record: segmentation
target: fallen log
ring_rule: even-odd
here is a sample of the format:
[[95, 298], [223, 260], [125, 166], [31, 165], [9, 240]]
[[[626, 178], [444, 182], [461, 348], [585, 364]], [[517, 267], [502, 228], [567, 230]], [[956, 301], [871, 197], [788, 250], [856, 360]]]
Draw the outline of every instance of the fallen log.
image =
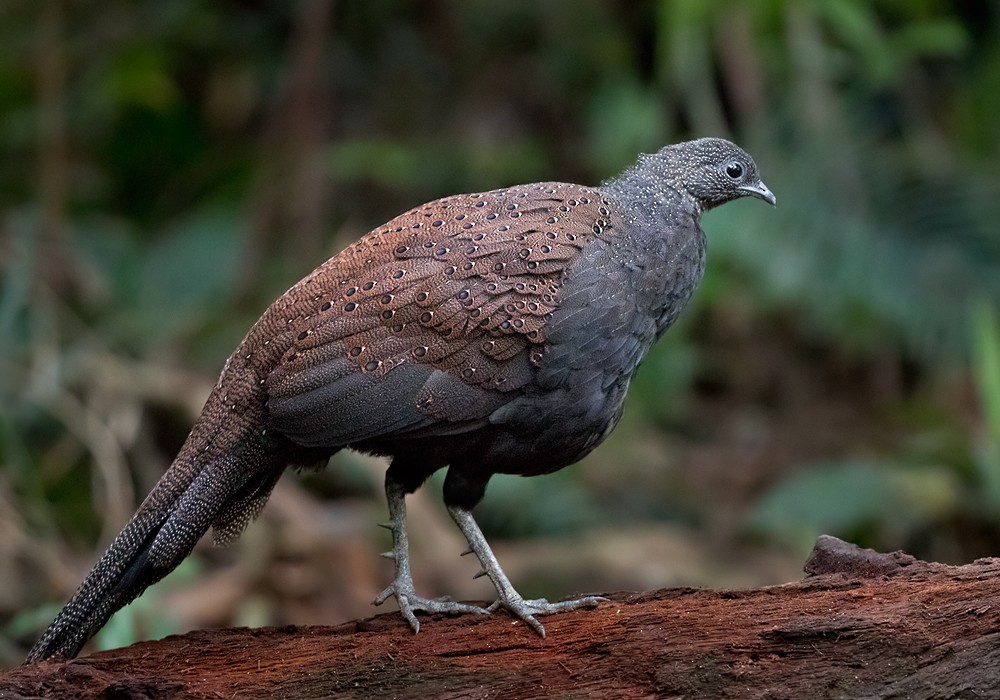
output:
[[333, 627], [240, 628], [198, 631], [67, 661], [53, 661], [12, 670], [0, 677], [0, 698], [72, 697], [77, 698], [444, 698], [873, 698], [1000, 698], [1000, 559], [982, 559], [960, 567], [924, 562], [902, 553], [882, 554], [823, 536], [817, 541], [802, 581], [750, 590], [665, 589], [641, 594], [613, 593], [597, 608], [545, 617], [545, 639], [505, 614], [428, 619], [415, 636], [398, 614], [386, 614]]

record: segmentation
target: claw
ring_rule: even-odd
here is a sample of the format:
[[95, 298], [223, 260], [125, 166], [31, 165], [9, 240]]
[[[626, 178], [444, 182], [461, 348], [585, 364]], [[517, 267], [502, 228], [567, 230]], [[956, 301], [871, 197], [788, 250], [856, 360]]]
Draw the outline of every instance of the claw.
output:
[[420, 625], [415, 613], [421, 611], [430, 613], [459, 614], [473, 613], [478, 614], [487, 614], [487, 609], [472, 605], [455, 602], [447, 597], [430, 599], [417, 595], [413, 590], [412, 580], [407, 577], [398, 577], [374, 599], [373, 605], [381, 605], [390, 597], [395, 597], [401, 612], [415, 633], [419, 632]]
[[498, 597], [496, 601], [486, 608], [486, 612], [492, 613], [501, 608], [505, 609], [513, 616], [523, 621], [541, 636], [545, 636], [544, 627], [535, 616], [571, 610], [585, 606], [593, 606], [606, 599], [595, 596], [591, 596], [573, 600], [550, 603], [546, 599], [525, 600], [515, 589], [505, 574], [470, 512], [464, 509], [449, 505], [448, 511], [465, 536], [472, 550], [480, 561], [483, 569], [472, 578], [488, 576], [496, 589]]
[[401, 487], [389, 478], [386, 479], [386, 492], [390, 516], [390, 523], [381, 525], [392, 531], [393, 549], [380, 555], [395, 562], [395, 579], [373, 599], [373, 605], [380, 605], [391, 597], [395, 597], [404, 618], [415, 632], [419, 632], [420, 625], [415, 613], [421, 611], [432, 613], [459, 614], [469, 613], [486, 614], [486, 609], [477, 606], [454, 602], [448, 597], [432, 599], [422, 597], [416, 594], [409, 566], [409, 557], [405, 519], [405, 505], [404, 494]]
[[517, 615], [538, 634], [543, 638], [545, 638], [546, 634], [544, 627], [533, 615], [528, 614], [524, 615], [519, 614]]
[[412, 608], [409, 604], [408, 597], [397, 592], [396, 594], [397, 602], [400, 608], [400, 611], [408, 623], [414, 631], [415, 634], [419, 632], [420, 624], [415, 615]]
[[529, 626], [540, 636], [545, 637], [545, 629], [536, 616], [575, 609], [584, 606], [593, 606], [606, 599], [595, 596], [550, 604], [546, 599], [525, 600], [514, 588], [500, 566], [469, 510], [448, 506], [448, 511], [465, 536], [470, 547], [461, 555], [475, 554], [483, 567], [473, 578], [489, 577], [497, 592], [497, 600], [486, 608], [456, 602], [446, 597], [431, 599], [416, 595], [410, 570], [405, 515], [405, 495], [400, 484], [387, 477], [386, 492], [391, 522], [379, 525], [392, 531], [393, 549], [380, 555], [395, 562], [395, 578], [372, 602], [379, 606], [391, 597], [395, 597], [404, 618], [415, 632], [419, 632], [420, 625], [416, 615], [417, 611], [450, 614], [488, 614], [502, 608]]

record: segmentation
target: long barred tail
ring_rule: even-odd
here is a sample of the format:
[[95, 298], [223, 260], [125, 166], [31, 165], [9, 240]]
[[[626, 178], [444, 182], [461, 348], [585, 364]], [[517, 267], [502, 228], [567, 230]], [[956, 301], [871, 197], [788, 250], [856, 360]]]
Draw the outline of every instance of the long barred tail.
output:
[[191, 553], [195, 545], [213, 523], [228, 528], [229, 514], [265, 500], [284, 467], [277, 459], [261, 459], [261, 454], [247, 454], [245, 449], [231, 452], [201, 467], [176, 460], [159, 482], [28, 654], [26, 664], [53, 658], [72, 658], [115, 612], [136, 598], [148, 587], [163, 578]]

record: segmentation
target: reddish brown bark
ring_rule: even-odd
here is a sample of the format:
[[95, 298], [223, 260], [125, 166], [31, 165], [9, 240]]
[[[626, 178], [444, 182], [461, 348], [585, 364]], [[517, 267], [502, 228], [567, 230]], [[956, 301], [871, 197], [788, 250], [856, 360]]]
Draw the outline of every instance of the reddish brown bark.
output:
[[544, 640], [506, 615], [429, 619], [415, 636], [396, 613], [332, 627], [203, 630], [66, 662], [51, 662], [13, 670], [0, 679], [0, 697], [169, 698], [689, 698], [1000, 698], [1000, 559], [986, 559], [962, 566], [925, 563], [900, 553], [886, 555], [859, 549], [831, 538], [821, 538], [806, 567], [806, 579], [784, 585], [744, 591], [670, 589], [641, 594], [613, 593], [600, 607], [545, 618], [548, 635]]

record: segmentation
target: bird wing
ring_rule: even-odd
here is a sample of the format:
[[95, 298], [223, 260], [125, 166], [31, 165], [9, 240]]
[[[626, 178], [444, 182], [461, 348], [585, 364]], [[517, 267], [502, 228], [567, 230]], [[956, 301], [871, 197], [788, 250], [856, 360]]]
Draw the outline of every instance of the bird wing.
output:
[[586, 243], [600, 230], [594, 225], [607, 213], [599, 193], [576, 185], [542, 183], [513, 189], [449, 197], [413, 209], [361, 238], [292, 288], [268, 310], [278, 318], [285, 318], [287, 347], [264, 379], [271, 425], [302, 445], [336, 447], [376, 438], [440, 434], [476, 425], [530, 383], [545, 346], [546, 323], [557, 306], [564, 276]]

